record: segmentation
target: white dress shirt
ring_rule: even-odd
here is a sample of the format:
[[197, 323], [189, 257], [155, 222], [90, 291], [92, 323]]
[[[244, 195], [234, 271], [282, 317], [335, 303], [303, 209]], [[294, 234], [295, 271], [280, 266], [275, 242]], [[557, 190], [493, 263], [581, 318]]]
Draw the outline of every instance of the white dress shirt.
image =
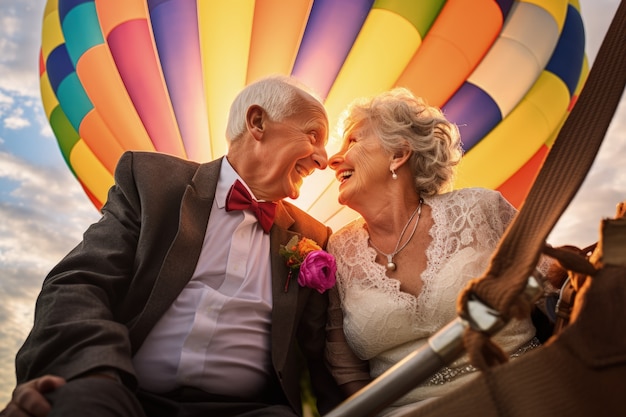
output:
[[164, 393], [182, 386], [190, 386], [215, 394], [241, 397], [254, 396], [263, 389], [271, 369], [270, 352], [270, 322], [272, 306], [270, 251], [269, 234], [264, 233], [255, 216], [249, 211], [225, 211], [225, 202], [229, 190], [236, 178], [245, 184], [224, 157], [200, 257], [192, 278], [172, 305], [151, 331], [133, 359], [140, 387], [154, 393]]

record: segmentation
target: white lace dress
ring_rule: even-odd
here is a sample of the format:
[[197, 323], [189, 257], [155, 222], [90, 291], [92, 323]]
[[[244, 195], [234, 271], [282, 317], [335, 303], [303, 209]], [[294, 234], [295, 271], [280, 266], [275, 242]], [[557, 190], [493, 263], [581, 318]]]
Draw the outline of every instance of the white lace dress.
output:
[[[337, 259], [337, 289], [343, 314], [343, 329], [348, 343], [358, 358], [369, 361], [370, 377], [375, 378], [427, 341], [427, 339], [456, 317], [456, 302], [459, 294], [469, 280], [482, 275], [503, 232], [517, 212], [498, 192], [485, 189], [472, 188], [458, 190], [425, 199], [425, 203], [431, 207], [434, 224], [430, 231], [432, 241], [426, 252], [428, 264], [421, 276], [423, 288], [418, 297], [400, 291], [400, 282], [385, 275], [385, 267], [375, 262], [376, 252], [368, 244], [368, 234], [361, 217], [348, 224], [331, 236], [328, 249]], [[443, 395], [475, 374], [465, 356], [393, 404], [401, 405]], [[535, 330], [530, 320], [512, 321], [494, 339], [507, 353], [513, 353], [534, 337]], [[335, 369], [340, 383], [349, 382], [350, 376], [340, 369], [344, 364], [342, 359], [330, 357], [331, 364]]]

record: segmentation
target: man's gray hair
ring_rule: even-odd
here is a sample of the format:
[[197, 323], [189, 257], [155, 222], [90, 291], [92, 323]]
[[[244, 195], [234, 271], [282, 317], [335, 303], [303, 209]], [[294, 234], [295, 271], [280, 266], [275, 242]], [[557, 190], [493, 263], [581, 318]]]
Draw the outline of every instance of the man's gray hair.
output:
[[267, 113], [270, 119], [276, 121], [281, 121], [296, 113], [299, 109], [303, 93], [310, 95], [322, 103], [319, 98], [306, 86], [294, 78], [283, 75], [273, 75], [259, 80], [245, 87], [237, 96], [231, 105], [226, 130], [226, 139], [230, 142], [240, 137], [246, 130], [246, 113], [250, 106], [257, 105], [263, 108]]

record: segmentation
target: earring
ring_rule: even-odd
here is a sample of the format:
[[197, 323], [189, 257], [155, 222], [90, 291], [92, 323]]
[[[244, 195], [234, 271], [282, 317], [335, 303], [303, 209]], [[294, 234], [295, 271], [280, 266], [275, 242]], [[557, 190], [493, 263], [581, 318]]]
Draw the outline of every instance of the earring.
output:
[[397, 180], [398, 177], [394, 169], [391, 169], [392, 177], [393, 180]]

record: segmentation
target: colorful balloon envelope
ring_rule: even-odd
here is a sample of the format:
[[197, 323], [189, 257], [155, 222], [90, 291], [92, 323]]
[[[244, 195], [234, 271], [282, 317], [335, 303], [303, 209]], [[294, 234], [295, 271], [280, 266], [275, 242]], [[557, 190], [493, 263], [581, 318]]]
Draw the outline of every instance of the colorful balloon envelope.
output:
[[[97, 209], [104, 205], [118, 159], [125, 150], [158, 151], [201, 162], [226, 154], [225, 127], [230, 103], [244, 86], [264, 76], [277, 73], [293, 75], [317, 91], [327, 107], [332, 127], [336, 124], [343, 109], [356, 97], [370, 96], [399, 85], [407, 88], [437, 106], [460, 128], [465, 153], [454, 187], [479, 186], [499, 190], [516, 206], [521, 205], [548, 150], [571, 109], [588, 72], [584, 52], [584, 30], [577, 0], [227, 0], [48, 0], [44, 14], [40, 60], [40, 85], [44, 108], [66, 162]], [[338, 185], [331, 170], [319, 171], [305, 181], [296, 204], [335, 229], [355, 217], [355, 213], [337, 203]], [[327, 148], [329, 156], [339, 148], [340, 135], [333, 135]]]

